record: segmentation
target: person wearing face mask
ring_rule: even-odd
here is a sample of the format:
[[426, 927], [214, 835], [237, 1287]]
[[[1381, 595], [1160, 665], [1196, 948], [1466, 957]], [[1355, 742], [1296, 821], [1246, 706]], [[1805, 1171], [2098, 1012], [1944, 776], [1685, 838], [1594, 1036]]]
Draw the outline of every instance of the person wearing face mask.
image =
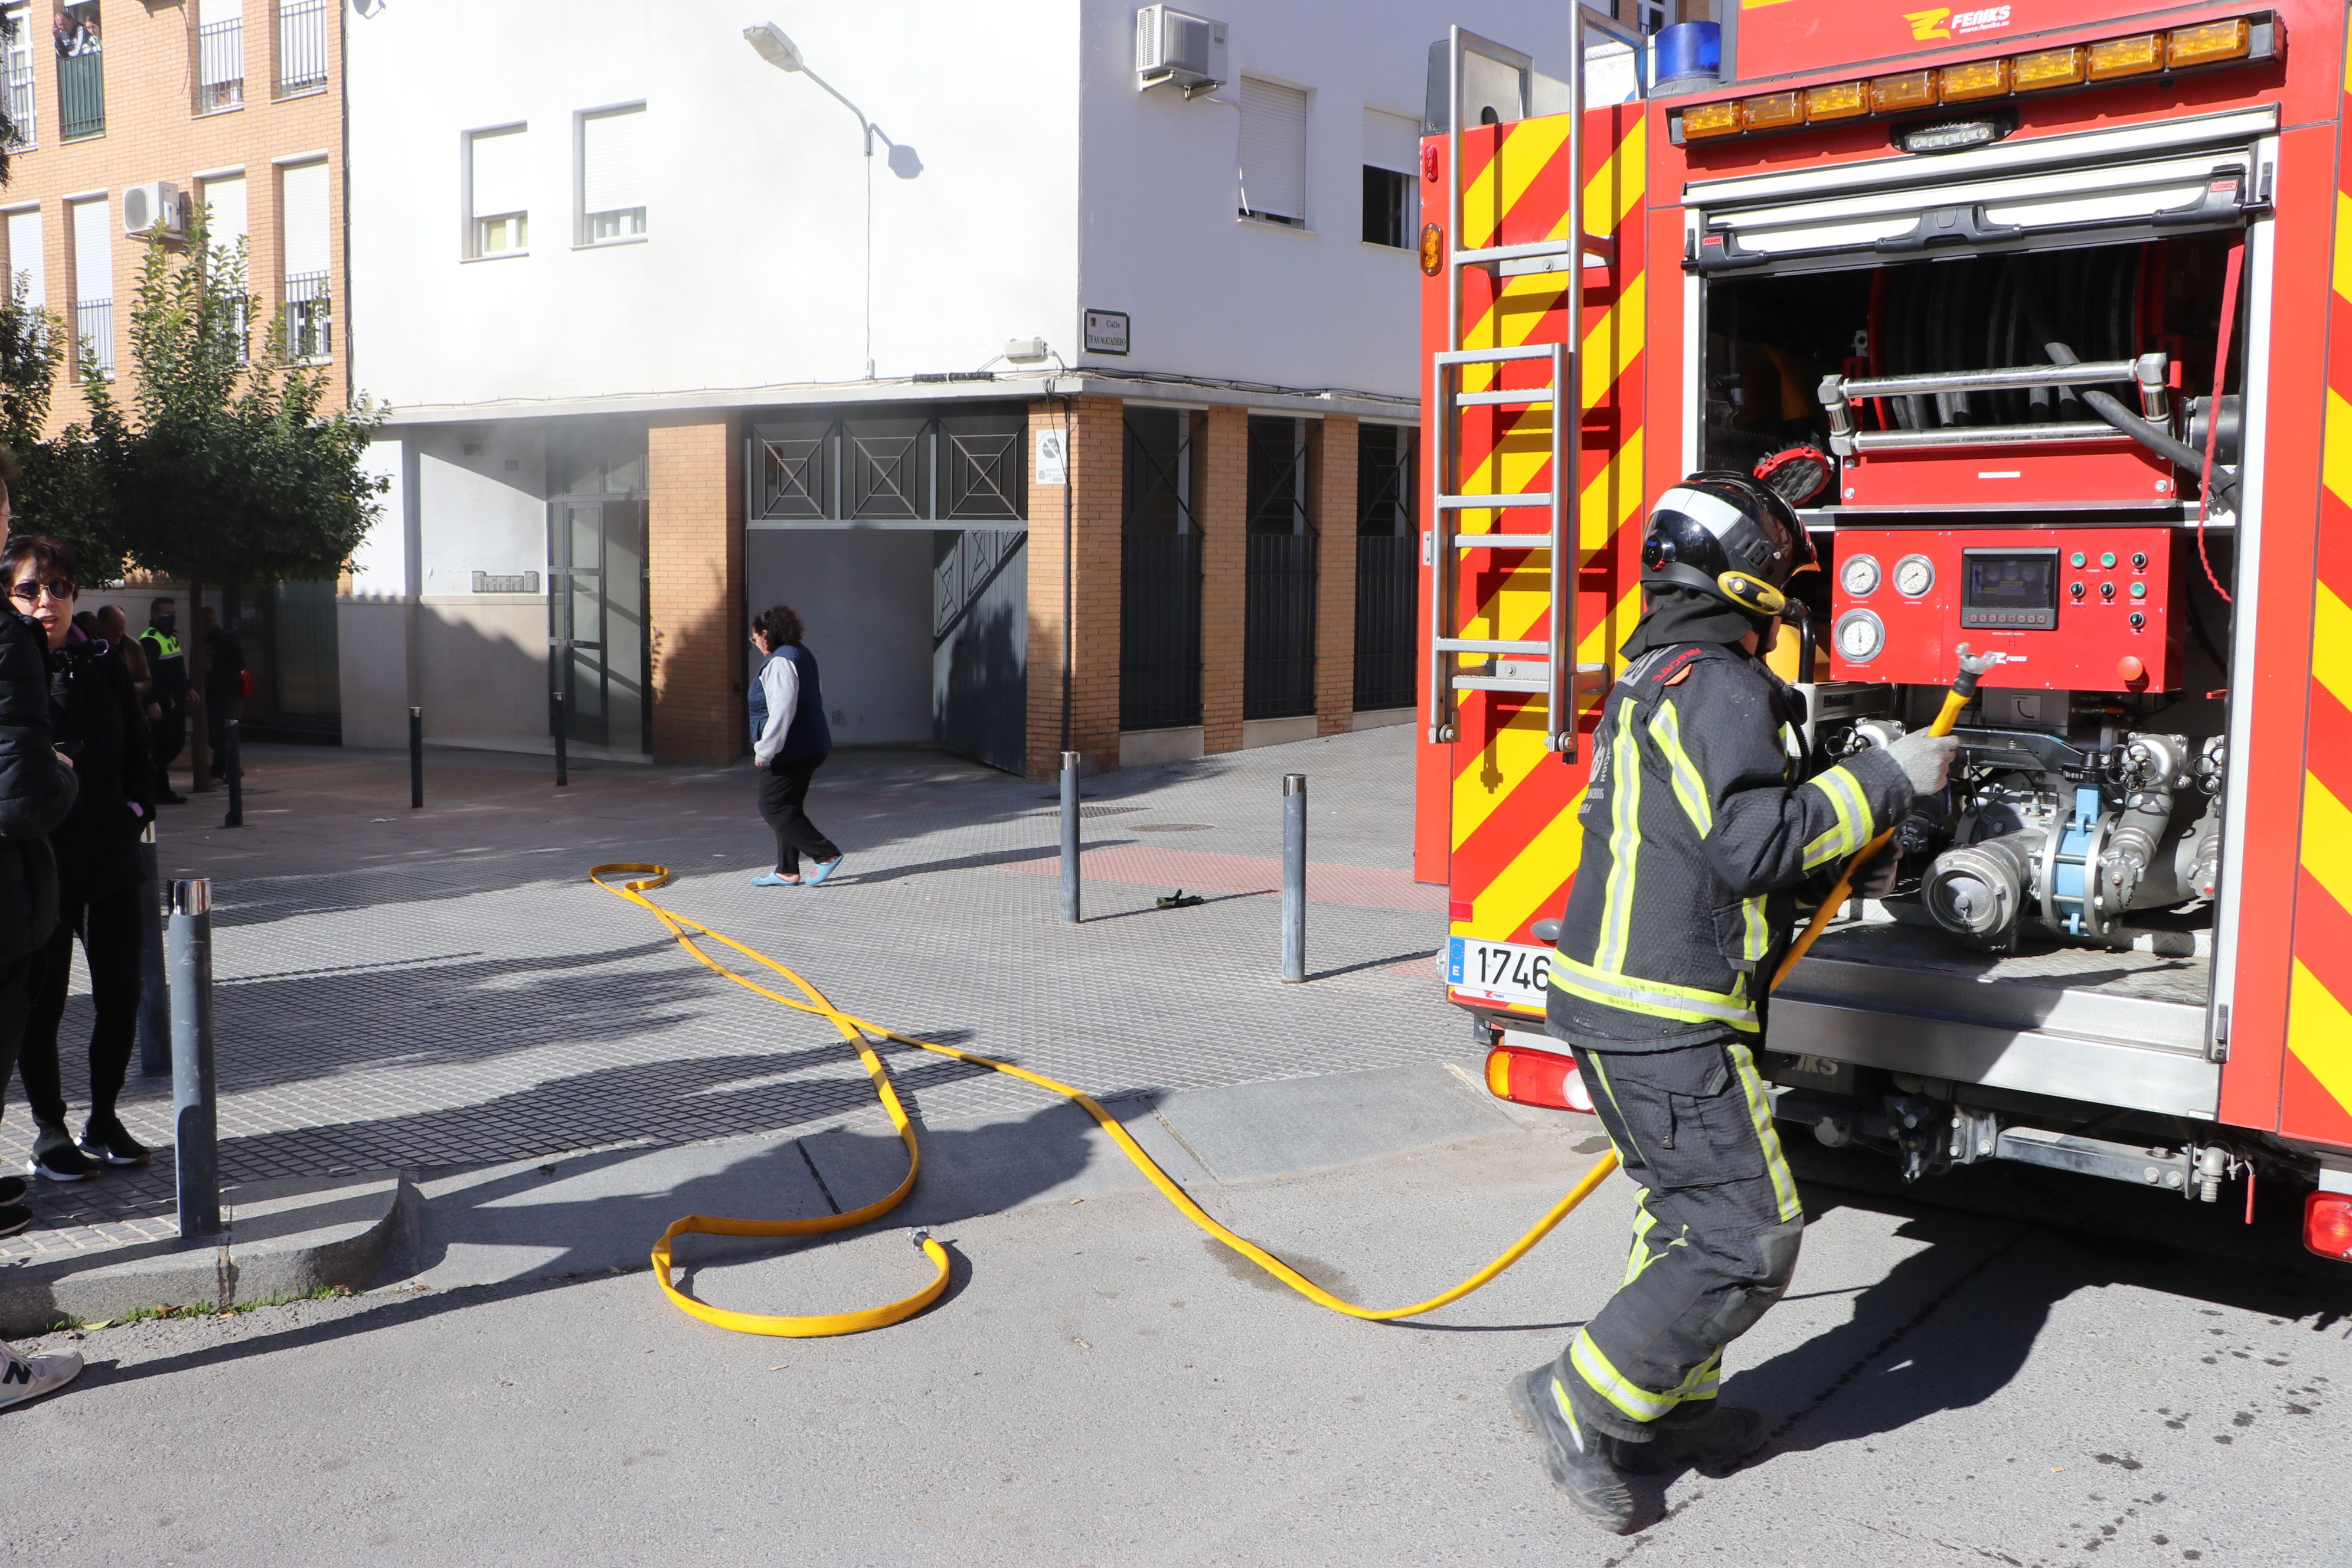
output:
[[[57, 742], [75, 763], [81, 787], [72, 809], [49, 835], [58, 867], [60, 917], [45, 950], [17, 1069], [37, 1125], [30, 1170], [51, 1182], [79, 1181], [98, 1167], [143, 1164], [150, 1152], [125, 1130], [115, 1110], [134, 1040], [141, 978], [140, 837], [154, 805], [143, 714], [120, 651], [75, 625], [76, 561], [69, 546], [43, 535], [19, 534], [0, 550], [0, 565], [14, 608], [38, 623], [48, 648], [50, 716]], [[94, 1021], [89, 1047], [90, 1109], [79, 1140], [71, 1135], [59, 1068], [58, 1041], [76, 937], [80, 939], [91, 978]]]
[[164, 804], [186, 804], [186, 797], [171, 790], [168, 770], [185, 746], [190, 682], [185, 651], [176, 634], [175, 600], [160, 596], [152, 602], [150, 625], [139, 639], [145, 651], [152, 679], [151, 700], [158, 710], [152, 721], [153, 750], [152, 767], [158, 802]]

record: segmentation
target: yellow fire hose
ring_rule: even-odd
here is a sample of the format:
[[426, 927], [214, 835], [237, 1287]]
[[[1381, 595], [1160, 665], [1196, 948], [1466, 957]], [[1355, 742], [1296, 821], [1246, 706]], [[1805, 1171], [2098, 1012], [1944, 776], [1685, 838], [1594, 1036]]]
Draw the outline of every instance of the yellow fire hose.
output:
[[[836, 1009], [812, 984], [791, 969], [717, 931], [668, 910], [645, 895], [668, 881], [668, 868], [652, 864], [604, 864], [591, 869], [595, 884], [653, 912], [696, 960], [730, 980], [786, 1007], [824, 1017], [856, 1048], [908, 1155], [908, 1171], [891, 1193], [852, 1212], [802, 1220], [746, 1220], [689, 1215], [668, 1226], [651, 1254], [656, 1280], [675, 1305], [692, 1316], [731, 1331], [782, 1337], [826, 1337], [887, 1326], [918, 1313], [939, 1297], [949, 1280], [950, 1258], [943, 1246], [919, 1229], [914, 1238], [935, 1268], [935, 1278], [915, 1293], [886, 1305], [853, 1312], [796, 1316], [733, 1311], [698, 1301], [674, 1285], [672, 1244], [678, 1236], [799, 1237], [845, 1230], [881, 1217], [904, 1199], [916, 1182], [920, 1158], [918, 1139], [872, 1041], [882, 1038], [1006, 1074], [1066, 1098], [1086, 1110], [1170, 1203], [1200, 1228], [1309, 1300], [1336, 1312], [1372, 1321], [1420, 1316], [1468, 1296], [1505, 1271], [1545, 1237], [1617, 1167], [1616, 1155], [1605, 1155], [1528, 1232], [1478, 1272], [1435, 1297], [1407, 1307], [1372, 1310], [1339, 1299], [1210, 1215], [1160, 1168], [1114, 1117], [1080, 1089], [1003, 1061], [892, 1031]], [[788, 996], [715, 959], [698, 944], [707, 941], [734, 951], [792, 984], [802, 997]], [[632, 879], [615, 885], [607, 875]]]
[[[804, 1237], [850, 1229], [879, 1218], [901, 1203], [916, 1184], [920, 1163], [919, 1142], [873, 1042], [879, 1038], [1006, 1074], [1063, 1097], [1084, 1109], [1171, 1204], [1202, 1230], [1316, 1304], [1358, 1320], [1386, 1321], [1419, 1316], [1464, 1299], [1500, 1276], [1539, 1243], [1619, 1166], [1616, 1152], [1606, 1153], [1526, 1233], [1480, 1270], [1438, 1295], [1409, 1306], [1372, 1310], [1339, 1298], [1207, 1214], [1093, 1098], [1078, 1089], [1003, 1061], [892, 1031], [836, 1009], [814, 984], [787, 966], [702, 923], [677, 914], [646, 896], [670, 881], [669, 868], [650, 863], [609, 863], [592, 868], [589, 878], [598, 886], [652, 912], [696, 960], [725, 978], [783, 1006], [824, 1018], [855, 1047], [908, 1156], [908, 1173], [890, 1193], [854, 1211], [808, 1219], [751, 1220], [690, 1215], [668, 1226], [651, 1251], [655, 1279], [672, 1303], [689, 1315], [732, 1331], [782, 1337], [828, 1337], [890, 1326], [920, 1311], [942, 1294], [950, 1275], [946, 1248], [919, 1228], [910, 1234], [936, 1271], [930, 1282], [895, 1302], [857, 1311], [800, 1316], [745, 1312], [713, 1307], [680, 1290], [673, 1280], [673, 1242], [686, 1234], [763, 1237]], [[1892, 832], [1877, 836], [1858, 853], [1772, 979], [1775, 990], [1849, 894], [1853, 878], [1885, 846]], [[1982, 672], [1998, 659], [1970, 659], [1962, 648], [1963, 668], [1929, 732], [1948, 734]], [[730, 949], [791, 984], [801, 996], [786, 995], [704, 951], [704, 941]]]
[[[1818, 907], [1807, 926], [1792, 943], [1774, 974], [1769, 990], [1775, 993], [1849, 898], [1856, 875], [1868, 867], [1892, 838], [1892, 826], [1870, 840], [1848, 861], [1833, 889]], [[1958, 648], [1961, 668], [1927, 733], [1938, 737], [1949, 735], [1965, 706], [1973, 699], [1982, 674], [2005, 659], [2005, 655], [1971, 656], [1964, 643]]]

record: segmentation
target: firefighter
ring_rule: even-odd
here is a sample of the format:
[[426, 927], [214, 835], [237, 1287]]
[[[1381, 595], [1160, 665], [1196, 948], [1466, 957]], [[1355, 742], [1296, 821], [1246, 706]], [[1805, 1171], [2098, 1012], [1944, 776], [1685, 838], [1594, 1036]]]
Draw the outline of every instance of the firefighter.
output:
[[1763, 1445], [1759, 1415], [1717, 1401], [1723, 1350], [1781, 1296], [1797, 1258], [1803, 1215], [1755, 1064], [1769, 979], [1791, 933], [1800, 883], [1825, 878], [1922, 795], [1941, 790], [1957, 742], [1917, 731], [1804, 778], [1801, 700], [1763, 662], [1785, 620], [1803, 614], [1790, 579], [1819, 566], [1801, 524], [1784, 499], [1742, 474], [1703, 471], [1666, 492], [1653, 509], [1643, 544], [1645, 614], [1622, 650], [1632, 663], [1604, 700], [1581, 816], [1582, 851], [1551, 966], [1547, 1029], [1569, 1045], [1638, 1198], [1623, 1283], [1556, 1360], [1512, 1383], [1514, 1414], [1543, 1440], [1552, 1481], [1580, 1510], [1621, 1534], [1635, 1522], [1624, 1470], [1667, 1471], [1685, 1464], [1723, 1474]]

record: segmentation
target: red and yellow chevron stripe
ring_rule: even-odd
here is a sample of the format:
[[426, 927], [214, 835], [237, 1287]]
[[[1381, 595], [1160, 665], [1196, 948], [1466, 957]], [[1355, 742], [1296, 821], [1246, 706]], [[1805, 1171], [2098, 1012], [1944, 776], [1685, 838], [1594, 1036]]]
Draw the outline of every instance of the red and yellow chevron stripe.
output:
[[[2278, 1126], [2288, 1137], [2352, 1147], [2352, 174], [2338, 153], [2324, 420], [2321, 437], [2319, 493], [2299, 837], [2294, 871], [2294, 922]], [[2346, 124], [2352, 124], [2352, 45], [2348, 45], [2342, 108]]]
[[[1583, 320], [1567, 321], [1568, 276], [1547, 272], [1496, 280], [1475, 268], [1463, 279], [1464, 346], [1473, 348], [1564, 342], [1574, 330], [1580, 353], [1580, 663], [1610, 664], [1638, 611], [1633, 562], [1643, 500], [1642, 393], [1647, 284], [1642, 256], [1648, 132], [1639, 105], [1591, 111], [1583, 179], [1586, 231], [1615, 240], [1612, 264], [1586, 268]], [[1444, 812], [1454, 909], [1454, 934], [1528, 942], [1532, 921], [1559, 912], [1581, 850], [1576, 816], [1590, 758], [1566, 764], [1545, 748], [1543, 699], [1477, 691], [1463, 694], [1444, 801], [1424, 801], [1423, 810]], [[1464, 134], [1465, 181], [1461, 246], [1470, 248], [1567, 237], [1568, 118], [1553, 115]], [[1471, 552], [1457, 557], [1458, 598], [1450, 619], [1465, 637], [1531, 641], [1549, 635], [1549, 557], [1542, 552]], [[1466, 409], [1455, 424], [1455, 488], [1465, 493], [1526, 493], [1550, 488], [1551, 409]], [[1465, 390], [1538, 384], [1546, 375], [1540, 365], [1516, 363], [1465, 374]], [[1538, 513], [1465, 512], [1457, 524], [1464, 533], [1539, 528]], [[1425, 289], [1425, 343], [1442, 347], [1446, 295], [1442, 276]], [[1580, 702], [1580, 728], [1589, 732], [1593, 702]]]

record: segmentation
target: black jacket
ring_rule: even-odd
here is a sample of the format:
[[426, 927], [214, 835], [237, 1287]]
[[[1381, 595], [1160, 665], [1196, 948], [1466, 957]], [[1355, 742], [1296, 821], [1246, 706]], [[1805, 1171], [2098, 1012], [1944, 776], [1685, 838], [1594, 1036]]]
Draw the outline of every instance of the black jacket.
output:
[[1582, 849], [1550, 972], [1548, 1026], [1563, 1038], [1624, 1050], [1654, 1050], [1761, 1028], [1761, 1002], [1794, 919], [1797, 885], [1853, 854], [1908, 808], [1914, 793], [1898, 762], [1875, 747], [1801, 781], [1802, 751], [1793, 695], [1759, 659], [1718, 642], [1657, 646], [1637, 658], [1610, 692], [1593, 742], [1592, 777], [1580, 810]]
[[120, 651], [105, 641], [84, 638], [51, 654], [50, 711], [57, 740], [73, 760], [81, 787], [71, 810], [51, 834], [62, 896], [68, 902], [79, 902], [130, 888], [139, 880], [142, 868], [137, 845], [145, 824], [153, 819], [154, 803], [148, 732], [128, 668]]
[[38, 625], [9, 610], [0, 608], [0, 963], [37, 951], [48, 939], [58, 920], [58, 885], [48, 834], [62, 822], [78, 797], [77, 775], [58, 763], [53, 752], [44, 637]]

